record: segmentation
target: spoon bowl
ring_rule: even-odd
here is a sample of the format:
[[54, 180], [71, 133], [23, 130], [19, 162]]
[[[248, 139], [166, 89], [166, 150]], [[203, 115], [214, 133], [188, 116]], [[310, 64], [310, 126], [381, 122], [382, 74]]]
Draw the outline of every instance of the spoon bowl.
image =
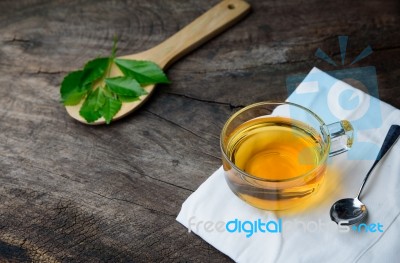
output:
[[[113, 121], [122, 118], [141, 106], [142, 104], [146, 102], [154, 90], [156, 85], [148, 85], [143, 87], [147, 93], [147, 94], [140, 96], [139, 100], [131, 102], [123, 102], [121, 108], [118, 112], [113, 118]], [[82, 100], [79, 104], [71, 106], [66, 106], [67, 113], [73, 118], [83, 123], [93, 125], [105, 124], [105, 119], [102, 117], [95, 121], [91, 123], [89, 123], [81, 116], [79, 112], [81, 107], [85, 100]], [[148, 51], [137, 54], [119, 57], [117, 57], [121, 59], [142, 60], [150, 60], [158, 64], [161, 68], [165, 68], [165, 62], [161, 60], [157, 61], [157, 57], [151, 58], [152, 51], [149, 56]], [[110, 71], [109, 76], [112, 77], [122, 76], [123, 74], [115, 64], [112, 64]]]
[[375, 161], [365, 177], [362, 184], [360, 189], [356, 198], [348, 198], [342, 199], [334, 203], [330, 210], [330, 216], [332, 220], [338, 224], [343, 225], [352, 225], [360, 222], [365, 219], [368, 213], [366, 207], [359, 199], [363, 189], [368, 179], [374, 168], [396, 142], [400, 135], [400, 125], [392, 125], [389, 130], [385, 138], [381, 148], [377, 156]]
[[335, 202], [331, 208], [330, 213], [331, 219], [338, 224], [345, 225], [352, 225], [363, 220], [367, 216], [368, 212], [366, 206], [357, 198], [345, 198]]
[[[140, 60], [146, 60], [151, 61], [157, 64], [163, 69], [165, 69], [178, 59], [228, 28], [244, 17], [250, 10], [250, 5], [246, 2], [242, 0], [224, 0], [212, 8], [175, 34], [160, 44], [150, 49], [140, 53], [119, 57], [123, 59]], [[154, 90], [155, 85], [149, 85], [143, 88], [148, 92], [140, 97], [138, 101], [130, 102], [124, 102], [120, 110], [112, 119], [115, 120], [124, 117], [142, 105], [148, 98]], [[83, 102], [82, 100], [79, 104], [71, 106], [66, 106], [66, 110], [71, 117], [85, 124], [104, 124], [105, 121], [103, 117], [92, 123], [88, 123], [84, 118], [80, 116], [79, 112]], [[113, 64], [108, 77], [114, 77], [121, 76], [122, 72]]]

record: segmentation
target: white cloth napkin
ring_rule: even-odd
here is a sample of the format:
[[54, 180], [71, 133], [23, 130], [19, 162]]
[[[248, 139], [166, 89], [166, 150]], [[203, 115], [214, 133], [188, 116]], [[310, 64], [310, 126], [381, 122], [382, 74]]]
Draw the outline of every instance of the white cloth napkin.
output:
[[[392, 124], [400, 124], [400, 110], [363, 93], [319, 70], [315, 67], [287, 100], [309, 108], [321, 116], [327, 123], [336, 121], [336, 117], [353, 120], [353, 125], [356, 131], [355, 145], [349, 152], [330, 158], [325, 181], [317, 195], [313, 197], [314, 203], [293, 212], [273, 212], [261, 210], [248, 205], [231, 192], [225, 180], [222, 168], [218, 168], [183, 204], [177, 220], [193, 232], [237, 262], [358, 262], [399, 262], [400, 258], [400, 143], [398, 142], [387, 154], [371, 175], [361, 198], [368, 208], [369, 214], [365, 223], [377, 232], [365, 231], [365, 225], [360, 226], [360, 231], [351, 228], [345, 231], [330, 220], [329, 212], [332, 204], [339, 199], [355, 196], [381, 145], [387, 132]], [[282, 222], [281, 232], [273, 233], [259, 231], [248, 237], [242, 232], [228, 232], [225, 227], [227, 223], [236, 219], [240, 221], [254, 221], [260, 219], [264, 222]], [[333, 99], [338, 100], [346, 92], [357, 96], [360, 105], [353, 111], [339, 106]], [[383, 233], [372, 227], [373, 223], [382, 225]], [[336, 94], [332, 89], [332, 84], [336, 85]], [[365, 103], [370, 109], [365, 112]], [[229, 227], [233, 231], [233, 224]], [[355, 98], [350, 96], [350, 101]]]

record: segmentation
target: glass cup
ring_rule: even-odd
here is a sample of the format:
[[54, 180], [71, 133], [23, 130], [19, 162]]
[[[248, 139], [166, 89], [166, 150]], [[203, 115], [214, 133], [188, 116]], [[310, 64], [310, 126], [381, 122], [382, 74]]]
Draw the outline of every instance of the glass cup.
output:
[[327, 158], [344, 152], [351, 148], [353, 141], [353, 129], [350, 123], [345, 120], [326, 125], [320, 117], [305, 107], [290, 102], [260, 102], [246, 107], [232, 115], [225, 124], [222, 131], [220, 141], [223, 159], [223, 166], [225, 173], [225, 178], [231, 190], [240, 198], [249, 204], [258, 208], [268, 210], [284, 210], [297, 206], [316, 193], [320, 186], [326, 173]]

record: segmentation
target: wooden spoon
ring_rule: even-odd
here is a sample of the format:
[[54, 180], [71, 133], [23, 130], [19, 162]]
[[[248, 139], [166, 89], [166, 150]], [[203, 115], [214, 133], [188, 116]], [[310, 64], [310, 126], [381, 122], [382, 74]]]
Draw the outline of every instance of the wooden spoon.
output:
[[[150, 49], [140, 53], [120, 57], [120, 58], [136, 60], [149, 60], [158, 64], [161, 68], [165, 69], [178, 59], [212, 38], [237, 22], [247, 14], [250, 10], [250, 5], [242, 0], [224, 0], [212, 8], [175, 34], [160, 44]], [[121, 118], [133, 111], [143, 104], [154, 90], [155, 85], [149, 85], [144, 88], [149, 93], [140, 97], [140, 100], [123, 104], [119, 112], [114, 116], [113, 120]], [[80, 104], [72, 106], [66, 106], [67, 113], [75, 119], [83, 123], [88, 124], [85, 119], [80, 116], [79, 112], [83, 101]], [[122, 75], [121, 71], [114, 64], [110, 71], [110, 77], [113, 77]], [[104, 118], [101, 118], [91, 124], [105, 124]]]

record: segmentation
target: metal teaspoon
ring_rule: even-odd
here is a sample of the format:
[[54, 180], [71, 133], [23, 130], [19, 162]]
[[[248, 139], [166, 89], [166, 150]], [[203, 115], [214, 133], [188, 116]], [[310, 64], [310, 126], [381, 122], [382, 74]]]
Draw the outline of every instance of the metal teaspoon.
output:
[[334, 203], [330, 210], [330, 216], [332, 220], [338, 224], [341, 223], [341, 225], [352, 225], [357, 223], [361, 221], [366, 217], [368, 212], [366, 207], [359, 199], [359, 198], [368, 178], [376, 165], [393, 145], [397, 140], [400, 134], [400, 125], [392, 125], [387, 134], [379, 153], [375, 161], [365, 177], [361, 187], [358, 194], [356, 198], [348, 198], [342, 199]]

